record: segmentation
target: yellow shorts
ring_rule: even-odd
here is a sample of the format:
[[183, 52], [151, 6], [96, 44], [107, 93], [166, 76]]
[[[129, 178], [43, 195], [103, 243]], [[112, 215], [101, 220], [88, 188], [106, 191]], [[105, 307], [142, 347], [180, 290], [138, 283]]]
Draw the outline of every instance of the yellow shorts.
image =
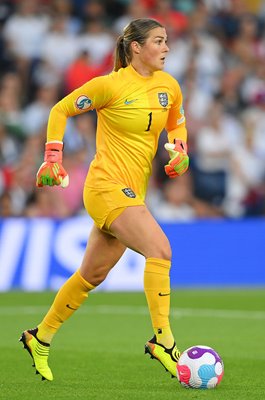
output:
[[99, 188], [92, 188], [85, 185], [83, 195], [83, 199], [86, 210], [91, 217], [94, 221], [97, 226], [101, 229], [103, 228], [109, 230], [111, 224], [124, 210], [126, 208], [130, 206], [145, 205], [144, 200], [131, 189], [125, 186], [120, 185], [112, 185], [107, 188], [97, 189]]

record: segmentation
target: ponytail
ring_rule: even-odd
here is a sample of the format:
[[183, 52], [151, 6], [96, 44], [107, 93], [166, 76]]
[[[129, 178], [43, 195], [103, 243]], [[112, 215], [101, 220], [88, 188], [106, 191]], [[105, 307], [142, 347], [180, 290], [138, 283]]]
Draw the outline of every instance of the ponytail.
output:
[[114, 67], [114, 71], [118, 71], [121, 68], [125, 68], [128, 64], [126, 55], [125, 51], [124, 38], [123, 36], [119, 36], [117, 40], [115, 54]]

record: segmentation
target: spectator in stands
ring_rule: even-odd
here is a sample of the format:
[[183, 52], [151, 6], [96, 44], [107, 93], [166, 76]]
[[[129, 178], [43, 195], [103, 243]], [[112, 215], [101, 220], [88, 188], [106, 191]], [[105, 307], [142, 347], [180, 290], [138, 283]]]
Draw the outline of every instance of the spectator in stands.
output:
[[246, 131], [245, 140], [238, 145], [236, 151], [232, 153], [228, 178], [226, 195], [224, 203], [224, 210], [226, 215], [233, 218], [261, 214], [264, 212], [265, 198], [264, 186], [265, 178], [265, 157], [260, 155], [255, 149], [254, 137], [254, 133], [248, 121], [246, 121]]
[[144, 1], [140, 0], [134, 0], [136, 1], [131, 1], [127, 3], [124, 14], [117, 18], [114, 22], [114, 29], [115, 31], [118, 35], [122, 33], [124, 26], [125, 26], [134, 19], [141, 18], [145, 17], [148, 13], [148, 9], [147, 6]]
[[12, 166], [10, 182], [9, 191], [11, 198], [13, 213], [14, 216], [23, 216], [26, 208], [27, 202], [33, 192], [35, 187], [35, 183], [36, 169], [39, 163], [40, 158], [41, 154], [41, 149], [43, 145], [44, 139], [44, 131], [42, 134], [29, 137], [25, 142], [22, 150], [20, 153], [20, 155], [16, 161]]
[[46, 129], [48, 116], [51, 108], [58, 101], [59, 95], [59, 90], [57, 86], [51, 86], [47, 84], [50, 82], [47, 82], [46, 86], [42, 86], [37, 89], [33, 101], [28, 104], [24, 109], [22, 120], [22, 125], [26, 136], [38, 135]]
[[[10, 193], [7, 191], [6, 191], [1, 194], [1, 187], [0, 190], [0, 218], [14, 217], [12, 206]], [[1, 173], [0, 175], [1, 177]]]
[[76, 35], [80, 32], [82, 27], [82, 23], [81, 19], [74, 15], [74, 4], [75, 2], [71, 0], [52, 0], [50, 8], [51, 8], [51, 15], [63, 17], [65, 21], [66, 32], [69, 34]]
[[44, 39], [49, 27], [49, 15], [40, 13], [41, 0], [24, 0], [20, 2], [16, 2], [15, 12], [8, 18], [3, 28], [3, 34], [10, 57], [13, 57], [15, 62], [16, 68], [22, 78], [23, 85], [23, 89], [26, 89], [29, 84], [31, 69], [34, 62], [40, 57], [40, 45]]
[[155, 218], [161, 221], [167, 222], [176, 221], [190, 221], [196, 217], [196, 212], [193, 205], [193, 192], [191, 178], [189, 174], [185, 174], [185, 175], [179, 178], [177, 182], [174, 180], [168, 180], [164, 183], [162, 187], [162, 191], [155, 190], [154, 193], [149, 192], [150, 196], [148, 196], [148, 204], [150, 205], [150, 209]]
[[114, 41], [113, 34], [108, 30], [104, 24], [104, 20], [97, 18], [98, 19], [93, 18], [86, 22], [84, 29], [81, 33], [78, 39], [78, 48], [88, 53], [90, 57], [91, 64], [99, 65], [105, 62], [106, 57], [114, 52]]
[[6, 126], [5, 125], [4, 120], [0, 121], [0, 167], [7, 166], [12, 166], [17, 160], [19, 155], [20, 147], [21, 147], [19, 142], [12, 136], [8, 134], [8, 131]]
[[195, 196], [216, 206], [221, 207], [226, 195], [227, 187], [227, 179], [229, 172], [230, 161], [232, 153], [242, 139], [242, 127], [232, 116], [225, 114], [223, 110], [223, 106], [220, 102], [215, 101], [209, 110], [208, 123], [199, 129], [196, 137], [195, 148], [195, 153], [193, 161], [193, 168], [194, 190]]
[[246, 69], [245, 66], [242, 68], [245, 68], [245, 73], [242, 80], [241, 84], [239, 88], [240, 94], [245, 107], [243, 106], [241, 110], [243, 113], [246, 106], [251, 109], [252, 109], [256, 102], [256, 99], [258, 99], [261, 92], [265, 92], [265, 62], [258, 62], [250, 69]]
[[232, 51], [234, 56], [238, 57], [240, 64], [243, 64], [247, 67], [251, 68], [257, 63], [261, 62], [265, 63], [265, 47], [260, 35], [259, 22], [256, 16], [251, 14], [246, 14], [240, 19], [238, 28], [238, 32], [232, 43]]
[[35, 189], [29, 198], [28, 198], [26, 202], [24, 216], [29, 217], [63, 218], [69, 217], [71, 214], [68, 209], [64, 201], [62, 201], [62, 197], [60, 196], [59, 192], [52, 191], [48, 188], [44, 188], [39, 191]]
[[110, 72], [112, 67], [110, 61], [112, 61], [112, 54], [107, 54], [100, 64], [93, 63], [92, 58], [89, 53], [85, 50], [80, 50], [77, 56], [73, 61], [66, 69], [64, 77], [64, 84], [65, 95], [97, 76]]
[[175, 38], [187, 32], [188, 28], [188, 20], [187, 15], [179, 11], [173, 9], [172, 4], [170, 0], [156, 0], [155, 3], [154, 8], [151, 12], [150, 18], [151, 17], [157, 20], [165, 26], [166, 26], [168, 31], [169, 39]]
[[22, 105], [24, 100], [22, 83], [18, 73], [14, 72], [10, 72], [5, 74], [2, 78], [0, 84], [0, 114], [3, 121], [8, 130], [9, 134], [14, 136], [18, 140], [24, 141], [25, 134], [22, 123], [23, 113]]
[[63, 15], [58, 15], [60, 16], [56, 16], [52, 19], [51, 28], [46, 34], [42, 41], [39, 45], [40, 51], [40, 58], [51, 65], [57, 70], [59, 74], [63, 74], [67, 68], [74, 59], [78, 52], [78, 48], [77, 37], [71, 33], [68, 32], [67, 27], [67, 17]]

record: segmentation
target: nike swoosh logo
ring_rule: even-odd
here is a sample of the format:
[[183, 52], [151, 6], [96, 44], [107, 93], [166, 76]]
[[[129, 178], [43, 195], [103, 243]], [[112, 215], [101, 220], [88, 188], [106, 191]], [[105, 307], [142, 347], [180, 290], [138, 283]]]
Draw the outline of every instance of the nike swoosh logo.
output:
[[171, 294], [169, 293], [163, 293], [159, 292], [159, 296], [168, 296]]
[[139, 99], [127, 100], [127, 98], [124, 102], [125, 105], [129, 105], [137, 101]]
[[76, 308], [72, 308], [68, 303], [66, 306], [66, 307], [72, 310], [78, 310]]

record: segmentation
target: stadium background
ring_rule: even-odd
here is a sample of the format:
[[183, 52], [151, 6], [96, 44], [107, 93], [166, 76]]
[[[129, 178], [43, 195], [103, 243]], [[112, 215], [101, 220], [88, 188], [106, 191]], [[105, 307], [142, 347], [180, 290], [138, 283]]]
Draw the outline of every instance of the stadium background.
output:
[[[264, 254], [265, 157], [265, 2], [261, 0], [27, 0], [0, 0], [0, 319], [1, 323], [0, 360], [0, 398], [5, 400], [36, 399], [63, 400], [77, 398], [136, 400], [187, 399], [200, 398], [230, 400], [264, 399], [264, 370], [265, 290]], [[156, 17], [166, 24], [171, 49], [166, 68], [181, 84], [189, 134], [190, 170], [184, 176], [174, 180], [167, 180], [163, 168], [168, 156], [163, 147], [166, 137], [162, 134], [158, 152], [154, 162], [147, 203], [170, 239], [173, 250], [171, 313], [171, 325], [181, 349], [200, 343], [214, 347], [221, 355], [225, 364], [225, 376], [217, 391], [203, 392], [186, 391], [161, 371], [161, 365], [143, 358], [143, 343], [150, 336], [151, 327], [142, 287], [143, 257], [128, 250], [107, 279], [56, 336], [50, 359], [55, 378], [52, 385], [43, 385], [33, 373], [28, 357], [22, 352], [18, 338], [21, 332], [42, 319], [54, 297], [54, 292], [78, 266], [92, 222], [84, 212], [82, 201], [83, 181], [95, 150], [95, 116], [92, 112], [70, 120], [66, 129], [64, 164], [70, 175], [71, 183], [68, 189], [35, 189], [35, 174], [42, 160], [48, 114], [54, 103], [64, 95], [87, 80], [111, 70], [114, 42], [122, 27], [133, 18], [145, 16]]]
[[[168, 157], [162, 146], [167, 137], [162, 133], [147, 199], [149, 208], [165, 229], [172, 243], [175, 267], [172, 271], [172, 285], [263, 285], [265, 280], [262, 240], [264, 236], [265, 180], [265, 1], [228, 0], [224, 1], [166, 0], [105, 1], [83, 0], [26, 0], [22, 2], [13, 0], [0, 2], [0, 261], [0, 291], [13, 289], [34, 290], [55, 289], [78, 267], [91, 222], [83, 211], [82, 188], [84, 179], [95, 150], [95, 113], [89, 113], [69, 120], [66, 131], [64, 164], [70, 175], [71, 185], [66, 189], [35, 188], [35, 174], [42, 160], [48, 114], [53, 104], [64, 95], [90, 78], [111, 71], [115, 39], [124, 25], [133, 18], [149, 16], [159, 19], [167, 26], [170, 50], [165, 69], [178, 79], [182, 87], [189, 134], [189, 149], [191, 164], [189, 172], [176, 180], [167, 180], [163, 167]], [[128, 251], [102, 288], [106, 290], [138, 290], [142, 288], [141, 274], [143, 267], [143, 258]]]

